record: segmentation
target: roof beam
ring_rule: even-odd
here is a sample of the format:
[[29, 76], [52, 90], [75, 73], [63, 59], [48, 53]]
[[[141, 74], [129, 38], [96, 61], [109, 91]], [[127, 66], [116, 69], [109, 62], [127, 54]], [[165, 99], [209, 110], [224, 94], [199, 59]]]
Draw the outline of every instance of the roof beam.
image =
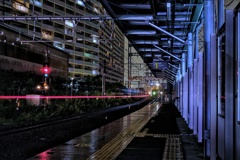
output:
[[113, 19], [109, 16], [89, 15], [91, 16], [53, 16], [45, 15], [47, 16], [43, 15], [45, 16], [0, 16], [0, 21], [17, 21], [15, 20], [22, 21], [20, 20], [24, 21], [33, 20], [31, 21], [38, 20], [50, 20], [48, 21], [55, 20], [111, 20]]
[[167, 64], [174, 68], [178, 70], [179, 68], [175, 66], [170, 63]]
[[149, 25], [153, 27], [166, 34], [172, 37], [173, 38], [174, 38], [182, 43], [186, 44], [185, 43], [185, 41], [168, 32], [165, 30], [150, 22], [148, 22]]
[[154, 40], [135, 40], [134, 39], [133, 44], [158, 44], [158, 41]]
[[174, 55], [170, 53], [155, 45], [153, 45], [154, 47], [169, 55], [180, 61], [181, 61], [181, 59]]
[[156, 31], [154, 30], [130, 30], [126, 32], [126, 34], [139, 35], [152, 35], [156, 34]]
[[120, 4], [119, 6], [126, 9], [151, 9], [150, 5], [148, 4]]
[[164, 73], [166, 73], [166, 72], [174, 77], [176, 76], [176, 75], [172, 73], [167, 70], [164, 70]]
[[149, 52], [159, 52], [159, 49], [151, 48], [139, 48], [138, 51], [139, 52], [143, 51], [142, 52], [144, 51]]

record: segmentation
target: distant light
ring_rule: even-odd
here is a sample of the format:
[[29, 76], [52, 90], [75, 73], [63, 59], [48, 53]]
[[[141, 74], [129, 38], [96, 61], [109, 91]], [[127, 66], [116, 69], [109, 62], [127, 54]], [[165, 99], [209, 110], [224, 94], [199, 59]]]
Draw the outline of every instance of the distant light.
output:
[[160, 86], [160, 84], [158, 83], [156, 83], [156, 86]]

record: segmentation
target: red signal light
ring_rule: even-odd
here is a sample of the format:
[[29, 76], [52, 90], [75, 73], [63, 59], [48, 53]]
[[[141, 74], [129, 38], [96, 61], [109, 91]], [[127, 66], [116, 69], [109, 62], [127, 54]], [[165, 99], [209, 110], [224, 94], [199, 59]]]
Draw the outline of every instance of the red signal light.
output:
[[50, 68], [47, 66], [43, 67], [42, 70], [43, 74], [49, 74], [50, 72]]

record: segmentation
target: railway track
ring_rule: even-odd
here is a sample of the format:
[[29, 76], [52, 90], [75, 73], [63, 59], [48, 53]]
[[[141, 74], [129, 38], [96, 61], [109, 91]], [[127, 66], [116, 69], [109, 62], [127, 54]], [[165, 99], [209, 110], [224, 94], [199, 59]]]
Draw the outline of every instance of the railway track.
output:
[[13, 159], [24, 160], [38, 153], [47, 149], [63, 143], [78, 136], [86, 133], [94, 129], [106, 124], [123, 116], [141, 108], [150, 102], [146, 99], [137, 103], [114, 107], [86, 114], [74, 116], [66, 117], [61, 117], [40, 122], [36, 123], [31, 123], [23, 125], [8, 127], [0, 129], [0, 150], [1, 160], [8, 160]]

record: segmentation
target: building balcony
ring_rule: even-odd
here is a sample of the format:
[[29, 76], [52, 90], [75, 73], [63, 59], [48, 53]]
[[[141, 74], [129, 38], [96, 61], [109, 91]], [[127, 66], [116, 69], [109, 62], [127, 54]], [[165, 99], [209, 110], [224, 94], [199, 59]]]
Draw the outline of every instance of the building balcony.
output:
[[85, 52], [84, 55], [84, 57], [91, 59], [93, 59], [99, 61], [99, 56], [98, 56], [88, 53]]
[[65, 22], [61, 20], [56, 20], [52, 22], [62, 25], [62, 28], [64, 28]]
[[54, 41], [61, 42], [63, 41], [63, 39], [58, 37], [54, 37]]
[[55, 4], [58, 4], [60, 6], [65, 7], [66, 3], [63, 2], [59, 0], [55, 0]]
[[84, 47], [87, 49], [97, 52], [99, 52], [99, 48], [97, 47], [95, 47], [88, 45], [85, 44]]
[[99, 35], [98, 31], [94, 31], [90, 29], [85, 28], [85, 30], [84, 28], [85, 32], [95, 35]]
[[36, 32], [35, 30], [35, 32], [31, 30], [28, 30], [28, 35], [32, 37], [34, 36], [40, 38], [42, 38], [42, 33], [40, 32]]
[[65, 49], [66, 53], [67, 52], [72, 56], [84, 57], [84, 53], [82, 52], [76, 51], [69, 49]]
[[[41, 22], [37, 22], [37, 20], [35, 23], [35, 27], [40, 27], [41, 29], [42, 26]], [[28, 21], [28, 24], [34, 26], [34, 21]]]
[[1, 4], [0, 2], [0, 6], [9, 7], [11, 7], [12, 9], [13, 3], [12, 5], [12, 1], [5, 1], [3, 6], [2, 2]]
[[84, 44], [76, 42], [75, 44], [74, 42], [75, 46], [75, 47], [82, 48], [84, 48]]
[[75, 60], [77, 59], [73, 60], [75, 59], [69, 59], [69, 63], [71, 63], [77, 65], [81, 65], [90, 67], [95, 68], [99, 68], [99, 64], [98, 63], [94, 63], [80, 60]]
[[63, 34], [65, 34], [65, 30], [63, 28], [59, 28], [55, 27], [54, 30], [56, 32]]
[[76, 7], [69, 4], [66, 4], [65, 7], [73, 11], [77, 9], [74, 8]]
[[42, 8], [46, 10], [48, 10], [48, 11], [53, 13], [54, 11], [54, 7], [44, 4], [43, 3], [43, 7]]
[[53, 0], [47, 0], [45, 1], [54, 2], [54, 0]]
[[59, 9], [55, 8], [55, 13], [59, 14], [60, 15], [65, 15], [65, 11], [63, 11]]
[[92, 70], [88, 70], [73, 68], [69, 68], [68, 72], [69, 70], [69, 73], [81, 74], [84, 75], [98, 75], [99, 73], [99, 72], [95, 70], [94, 73]]
[[76, 39], [80, 39], [84, 40], [85, 38], [83, 35], [76, 33]]
[[99, 6], [100, 4], [98, 0], [90, 0], [90, 2]]
[[56, 29], [51, 25], [50, 25], [42, 23], [42, 27], [47, 29], [50, 30], [54, 31]]
[[86, 12], [85, 11], [78, 8], [77, 7], [75, 11], [77, 11], [75, 12], [81, 15], [85, 15]]
[[97, 29], [100, 29], [100, 24], [99, 23], [95, 23], [90, 21], [84, 21], [84, 23], [88, 25]]

